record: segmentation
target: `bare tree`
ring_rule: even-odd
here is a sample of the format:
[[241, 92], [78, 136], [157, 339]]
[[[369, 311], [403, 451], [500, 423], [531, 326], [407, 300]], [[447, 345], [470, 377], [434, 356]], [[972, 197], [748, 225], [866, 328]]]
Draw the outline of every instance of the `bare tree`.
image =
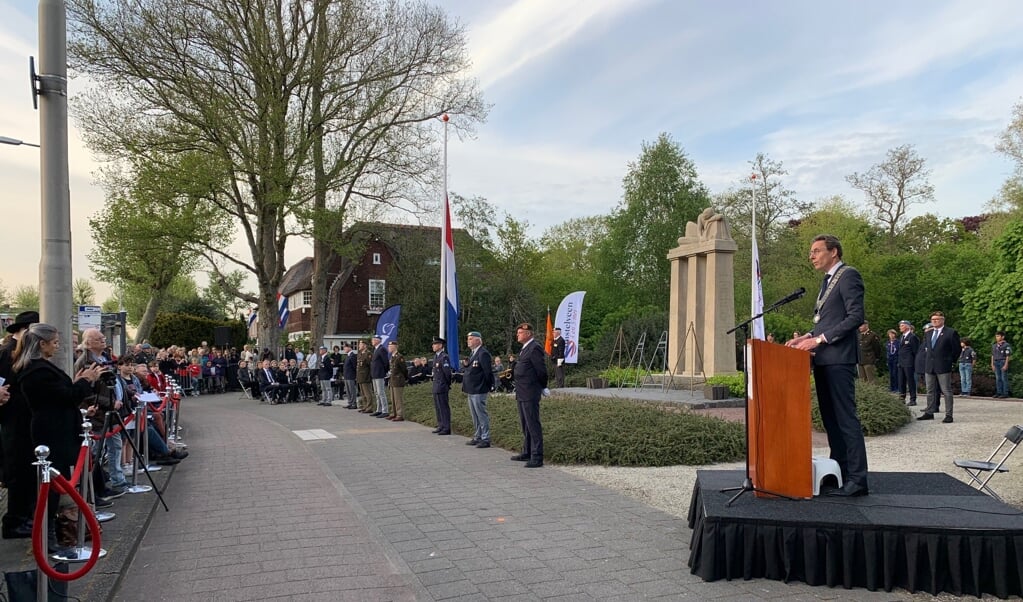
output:
[[846, 177], [847, 182], [855, 188], [864, 192], [868, 205], [873, 208], [876, 220], [886, 228], [889, 240], [893, 241], [903, 225], [909, 206], [933, 201], [934, 188], [928, 180], [931, 171], [926, 168], [926, 160], [919, 156], [912, 145], [903, 145], [888, 151], [885, 161], [875, 165], [863, 174], [856, 172]]
[[[358, 197], [384, 203], [394, 199], [396, 174], [420, 171], [422, 151], [436, 144], [436, 129], [422, 125], [444, 112], [468, 115], [467, 124], [486, 114], [474, 81], [462, 77], [468, 65], [463, 30], [436, 7], [393, 0], [330, 2], [326, 0], [252, 0], [68, 0], [72, 65], [100, 84], [77, 105], [90, 148], [111, 159], [195, 151], [209, 155], [212, 164], [223, 166], [225, 189], [212, 197], [216, 210], [231, 217], [245, 238], [250, 257], [238, 257], [223, 243], [202, 248], [219, 285], [230, 285], [220, 265], [253, 273], [259, 292], [243, 298], [259, 306], [259, 345], [269, 346], [276, 336], [276, 294], [285, 270], [284, 251], [289, 236], [312, 233], [316, 241], [329, 240], [338, 232], [348, 200]], [[341, 220], [327, 221], [331, 194], [336, 193]], [[317, 278], [314, 289], [321, 292], [313, 307], [324, 303], [325, 281]]]
[[1013, 109], [1013, 118], [1001, 135], [996, 149], [1013, 159], [1016, 164], [1017, 173], [1023, 176], [1023, 101], [1015, 105]]
[[756, 210], [758, 237], [773, 238], [778, 226], [786, 220], [802, 215], [809, 209], [810, 205], [798, 201], [793, 190], [786, 187], [782, 179], [788, 173], [783, 167], [782, 162], [773, 160], [766, 154], [760, 151], [749, 163], [752, 177], [746, 175], [730, 190], [716, 197], [717, 208], [730, 218], [730, 224], [733, 229], [748, 238], [752, 221], [753, 190], [756, 189]]

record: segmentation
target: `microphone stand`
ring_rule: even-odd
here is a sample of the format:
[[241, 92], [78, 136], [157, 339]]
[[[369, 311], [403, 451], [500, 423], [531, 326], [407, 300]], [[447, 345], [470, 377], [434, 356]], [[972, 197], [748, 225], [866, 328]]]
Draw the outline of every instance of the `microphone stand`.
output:
[[802, 296], [802, 295], [787, 297], [775, 303], [760, 313], [738, 324], [725, 333], [731, 334], [741, 329], [743, 334], [744, 342], [742, 347], [743, 353], [745, 433], [744, 434], [746, 447], [745, 468], [744, 478], [740, 486], [721, 489], [722, 493], [736, 491], [735, 495], [731, 497], [725, 505], [729, 507], [746, 492], [757, 492], [792, 501], [794, 498], [754, 486], [750, 474], [749, 448], [750, 444], [749, 431], [749, 422], [750, 418], [749, 409], [749, 360], [746, 343], [749, 339], [749, 326], [752, 322]]

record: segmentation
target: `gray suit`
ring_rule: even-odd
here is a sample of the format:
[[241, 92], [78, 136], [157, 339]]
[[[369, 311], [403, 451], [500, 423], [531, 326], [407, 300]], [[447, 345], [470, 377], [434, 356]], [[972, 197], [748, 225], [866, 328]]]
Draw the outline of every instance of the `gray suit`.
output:
[[824, 299], [818, 313], [819, 319], [812, 332], [814, 336], [823, 335], [826, 341], [816, 348], [813, 363], [816, 388], [822, 420], [827, 433], [832, 458], [840, 465], [844, 482], [867, 487], [867, 462], [863, 431], [856, 412], [855, 397], [855, 384], [859, 355], [858, 328], [864, 321], [864, 287], [862, 278], [856, 269], [839, 263], [835, 275], [836, 281]]

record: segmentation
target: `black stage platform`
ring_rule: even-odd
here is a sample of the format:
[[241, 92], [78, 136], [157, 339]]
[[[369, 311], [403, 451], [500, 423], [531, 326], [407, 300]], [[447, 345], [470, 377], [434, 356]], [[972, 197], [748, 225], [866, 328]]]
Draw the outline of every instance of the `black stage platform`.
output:
[[724, 505], [732, 495], [718, 490], [741, 485], [744, 474], [741, 470], [726, 471], [700, 470], [691, 500], [689, 524], [693, 531], [689, 564], [692, 573], [706, 580], [763, 578], [848, 588], [861, 587], [873, 591], [894, 589], [979, 596], [986, 593], [1002, 598], [1023, 593], [1023, 513], [984, 494], [944, 473], [869, 473], [870, 496], [855, 498], [822, 497], [798, 501], [758, 498], [751, 493], [744, 494], [730, 508]]

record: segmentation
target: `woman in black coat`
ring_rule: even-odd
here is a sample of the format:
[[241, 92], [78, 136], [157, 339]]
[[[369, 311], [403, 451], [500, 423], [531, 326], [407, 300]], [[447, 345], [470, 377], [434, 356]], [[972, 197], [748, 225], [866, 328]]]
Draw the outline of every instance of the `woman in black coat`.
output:
[[22, 337], [14, 353], [13, 370], [20, 389], [31, 411], [31, 433], [33, 446], [45, 445], [50, 448], [49, 461], [68, 479], [71, 474], [71, 466], [76, 462], [81, 445], [82, 419], [79, 408], [83, 401], [92, 394], [92, 385], [103, 370], [97, 365], [79, 371], [74, 380], [49, 360], [60, 345], [59, 334], [55, 327], [42, 323], [32, 325]]

